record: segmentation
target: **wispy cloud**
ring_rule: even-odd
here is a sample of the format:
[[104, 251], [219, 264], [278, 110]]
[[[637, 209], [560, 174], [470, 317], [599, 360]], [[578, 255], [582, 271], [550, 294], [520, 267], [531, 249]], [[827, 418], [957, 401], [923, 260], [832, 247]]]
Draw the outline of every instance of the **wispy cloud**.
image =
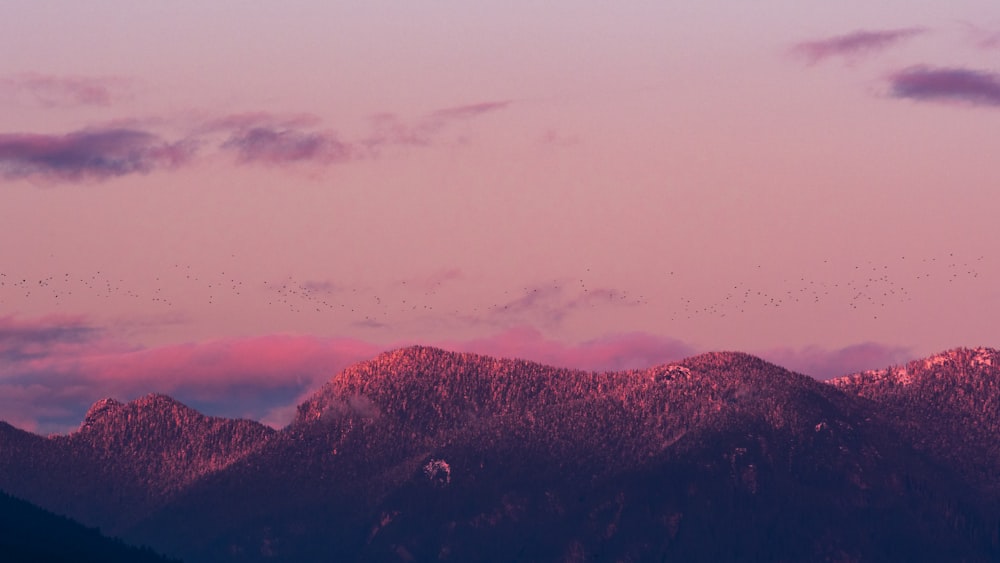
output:
[[200, 127], [200, 134], [207, 135], [220, 132], [224, 137], [218, 145], [221, 150], [234, 153], [239, 164], [252, 164], [279, 165], [309, 162], [324, 164], [343, 162], [358, 156], [356, 148], [350, 142], [341, 141], [333, 131], [316, 129], [322, 122], [317, 116], [310, 114], [279, 115], [266, 112], [248, 112], [223, 116], [212, 120]]
[[[135, 120], [119, 120], [117, 124], [88, 128], [64, 134], [0, 133], [0, 174], [9, 179], [57, 180], [66, 182], [93, 181], [172, 168], [192, 162], [195, 156], [214, 151], [232, 155], [237, 165], [287, 166], [301, 164], [329, 165], [380, 156], [378, 148], [388, 146], [431, 146], [450, 123], [465, 120], [506, 107], [510, 102], [484, 102], [434, 111], [417, 120], [415, 124], [407, 125], [389, 113], [371, 121], [372, 131], [353, 140], [343, 139], [335, 132], [322, 126], [322, 120], [313, 114], [280, 115], [267, 112], [250, 112], [225, 115], [205, 120], [188, 130], [179, 140], [169, 141], [148, 127], [136, 124]], [[91, 93], [84, 83], [78, 87], [80, 99], [101, 99], [100, 89], [95, 85]], [[51, 80], [67, 91], [73, 82]], [[48, 83], [40, 76], [39, 83]]]
[[970, 22], [963, 21], [958, 23], [964, 30], [966, 39], [976, 47], [985, 50], [992, 50], [1000, 48], [1000, 31], [992, 29], [985, 28]]
[[308, 162], [330, 164], [378, 156], [380, 148], [391, 146], [431, 146], [444, 129], [453, 122], [469, 120], [481, 115], [508, 107], [509, 101], [479, 103], [446, 108], [434, 111], [409, 124], [392, 113], [377, 114], [368, 121], [372, 130], [358, 139], [343, 139], [334, 132], [317, 128], [321, 120], [310, 114], [280, 116], [263, 112], [236, 114], [211, 121], [204, 129], [208, 131], [225, 132], [227, 137], [219, 145], [222, 150], [234, 152], [240, 164], [257, 163], [275, 165]]
[[791, 54], [804, 58], [808, 64], [816, 64], [832, 57], [839, 57], [852, 62], [864, 57], [884, 50], [906, 40], [928, 32], [925, 28], [913, 27], [896, 29], [871, 31], [861, 30], [842, 35], [816, 40], [800, 42], [791, 48]]
[[612, 307], [628, 307], [642, 304], [642, 298], [631, 295], [626, 291], [605, 287], [592, 288], [564, 283], [559, 285], [548, 284], [525, 288], [523, 294], [508, 301], [497, 304], [490, 308], [487, 314], [479, 317], [471, 317], [465, 320], [478, 324], [490, 324], [502, 326], [512, 326], [522, 324], [535, 324], [549, 328], [558, 326], [574, 313], [585, 310]]
[[59, 355], [60, 351], [74, 348], [98, 339], [100, 335], [99, 329], [86, 323], [81, 317], [48, 317], [23, 321], [12, 316], [0, 317], [0, 360], [7, 363], [20, 362]]
[[509, 100], [484, 102], [444, 108], [432, 111], [413, 121], [408, 122], [393, 113], [382, 113], [372, 116], [370, 120], [372, 132], [359, 143], [374, 151], [383, 146], [401, 145], [430, 146], [446, 128], [455, 123], [470, 120], [486, 114], [506, 109], [513, 103]]
[[512, 103], [508, 100], [476, 103], [439, 109], [430, 113], [423, 121], [430, 121], [445, 122], [455, 120], [463, 120], [475, 117], [507, 108]]
[[77, 131], [62, 135], [49, 135], [24, 133], [0, 134], [0, 173], [9, 178], [28, 178], [70, 180], [100, 180], [133, 174], [145, 174], [157, 169], [173, 168], [189, 160], [195, 152], [195, 144], [188, 141], [168, 142], [148, 131], [125, 128], [95, 128]]
[[17, 101], [45, 107], [108, 106], [114, 101], [124, 97], [128, 81], [122, 78], [108, 77], [64, 76], [48, 75], [36, 73], [20, 73], [0, 78], [0, 90]]
[[936, 102], [956, 102], [977, 105], [995, 106], [1000, 105], [1000, 74], [986, 71], [971, 70], [963, 68], [933, 68], [921, 66], [914, 66], [895, 73], [889, 77], [890, 95], [899, 98]]
[[282, 129], [263, 127], [255, 127], [247, 130], [235, 132], [220, 145], [222, 149], [235, 151], [239, 162], [246, 163], [279, 164], [308, 161], [323, 163], [334, 163], [350, 160], [354, 151], [351, 146], [340, 141], [332, 133], [302, 131], [288, 128]]

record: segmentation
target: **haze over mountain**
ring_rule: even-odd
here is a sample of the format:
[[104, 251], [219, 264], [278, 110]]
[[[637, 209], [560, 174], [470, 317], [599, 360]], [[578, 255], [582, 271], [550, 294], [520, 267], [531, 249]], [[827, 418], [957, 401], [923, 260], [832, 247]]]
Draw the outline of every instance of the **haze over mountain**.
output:
[[0, 489], [188, 561], [326, 561], [334, 554], [346, 560], [704, 560], [994, 560], [1000, 556], [1000, 442], [996, 434], [1000, 391], [1000, 353], [988, 348], [958, 349], [880, 372], [866, 372], [824, 383], [742, 353], [710, 353], [643, 370], [589, 373], [527, 362], [411, 346], [344, 369], [299, 406], [294, 422], [278, 432], [249, 421], [205, 417], [165, 396], [151, 395], [127, 404], [107, 400], [96, 403], [77, 432], [44, 438], [0, 424]]

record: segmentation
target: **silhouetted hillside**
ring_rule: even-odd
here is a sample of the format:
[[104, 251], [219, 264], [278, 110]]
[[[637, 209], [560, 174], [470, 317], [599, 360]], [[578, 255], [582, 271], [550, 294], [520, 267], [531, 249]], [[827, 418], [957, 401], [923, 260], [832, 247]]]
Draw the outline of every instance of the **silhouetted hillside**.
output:
[[31, 504], [0, 492], [0, 560], [11, 563], [166, 563], [171, 560], [162, 557], [147, 548], [141, 549], [129, 546], [120, 541], [107, 538], [94, 529], [87, 528], [67, 518], [60, 517]]

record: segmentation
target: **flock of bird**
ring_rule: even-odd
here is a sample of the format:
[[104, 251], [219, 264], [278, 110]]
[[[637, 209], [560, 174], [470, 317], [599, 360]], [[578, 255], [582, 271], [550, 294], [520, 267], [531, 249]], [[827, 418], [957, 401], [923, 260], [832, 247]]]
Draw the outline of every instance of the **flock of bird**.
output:
[[880, 311], [894, 304], [901, 304], [914, 301], [916, 288], [922, 282], [940, 278], [951, 284], [957, 281], [979, 279], [984, 256], [966, 261], [956, 259], [954, 253], [949, 253], [948, 258], [940, 260], [936, 257], [921, 258], [914, 267], [902, 268], [907, 258], [902, 256], [897, 264], [876, 264], [872, 261], [854, 265], [827, 279], [813, 279], [802, 276], [795, 279], [783, 279], [780, 288], [763, 288], [743, 282], [736, 282], [717, 300], [701, 305], [691, 298], [680, 298], [682, 308], [672, 316], [672, 320], [707, 315], [722, 317], [750, 312], [753, 308], [766, 309], [790, 308], [799, 305], [827, 303], [833, 301], [852, 311], [869, 314], [877, 320]]
[[200, 270], [189, 265], [176, 264], [156, 277], [149, 276], [141, 282], [101, 270], [85, 273], [63, 272], [40, 277], [19, 275], [9, 271], [0, 271], [0, 311], [16, 310], [27, 301], [45, 301], [50, 307], [116, 299], [165, 307], [189, 306], [198, 298], [205, 307], [241, 299], [238, 306], [247, 307], [248, 300], [295, 314], [312, 313], [336, 313], [352, 319], [359, 327], [385, 327], [400, 315], [451, 316], [457, 319], [519, 320], [538, 313], [559, 320], [576, 311], [614, 307], [656, 307], [674, 321], [711, 317], [720, 318], [820, 304], [834, 304], [877, 319], [880, 312], [890, 305], [913, 302], [922, 283], [940, 279], [950, 283], [980, 279], [984, 256], [965, 261], [951, 255], [909, 260], [904, 257], [891, 264], [868, 263], [824, 270], [835, 273], [820, 279], [801, 275], [776, 282], [737, 280], [715, 291], [714, 298], [705, 299], [711, 288], [694, 295], [682, 295], [670, 280], [683, 277], [674, 272], [664, 275], [663, 291], [655, 298], [606, 287], [594, 287], [587, 281], [590, 271], [571, 281], [564, 279], [502, 292], [496, 299], [467, 307], [456, 307], [451, 298], [461, 294], [461, 283], [449, 278], [430, 282], [397, 282], [379, 291], [369, 287], [349, 287], [326, 281], [308, 281], [289, 276], [277, 281], [243, 279], [233, 272]]

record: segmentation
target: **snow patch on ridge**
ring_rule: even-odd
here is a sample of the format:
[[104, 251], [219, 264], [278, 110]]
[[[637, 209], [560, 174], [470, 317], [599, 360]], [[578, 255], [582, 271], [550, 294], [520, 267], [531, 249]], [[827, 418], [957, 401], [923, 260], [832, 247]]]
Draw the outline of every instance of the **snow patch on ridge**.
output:
[[691, 379], [691, 370], [688, 368], [681, 365], [667, 365], [660, 369], [653, 370], [651, 374], [652, 379], [657, 382], [662, 382], [671, 381], [677, 379]]

